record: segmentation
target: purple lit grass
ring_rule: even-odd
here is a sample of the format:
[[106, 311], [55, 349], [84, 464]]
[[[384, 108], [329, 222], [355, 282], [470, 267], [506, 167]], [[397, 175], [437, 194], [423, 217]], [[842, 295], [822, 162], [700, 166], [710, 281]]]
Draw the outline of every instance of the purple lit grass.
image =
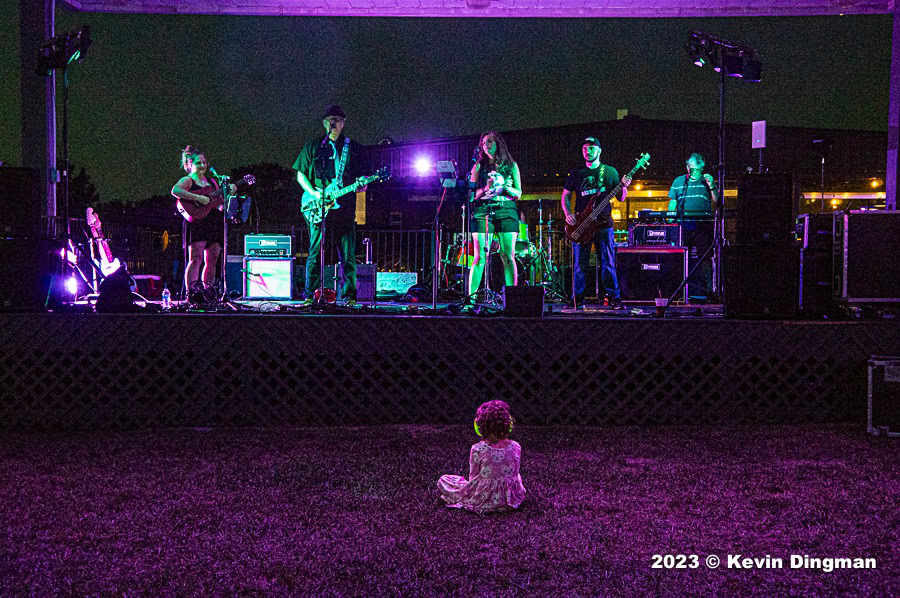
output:
[[[523, 476], [529, 495], [518, 512], [486, 516], [442, 508], [435, 485], [441, 473], [466, 473], [468, 447], [475, 439], [469, 426], [406, 426], [359, 428], [195, 431], [188, 430], [76, 435], [8, 435], [0, 439], [0, 515], [5, 531], [0, 548], [0, 595], [361, 595], [541, 595], [898, 595], [900, 441], [867, 437], [858, 426], [703, 428], [519, 428], [515, 437], [523, 444]], [[825, 557], [876, 557], [877, 570], [707, 570], [701, 559], [709, 553], [783, 557], [794, 553]], [[652, 570], [651, 557], [655, 554], [700, 554], [702, 566], [695, 570]]]

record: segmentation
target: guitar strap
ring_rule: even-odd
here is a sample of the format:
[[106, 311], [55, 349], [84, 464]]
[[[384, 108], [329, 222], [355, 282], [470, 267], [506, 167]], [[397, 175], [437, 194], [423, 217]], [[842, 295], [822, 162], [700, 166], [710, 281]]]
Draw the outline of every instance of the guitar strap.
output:
[[345, 137], [342, 153], [338, 163], [335, 166], [335, 179], [338, 183], [338, 187], [343, 186], [343, 175], [346, 164], [349, 151], [350, 140], [349, 137]]

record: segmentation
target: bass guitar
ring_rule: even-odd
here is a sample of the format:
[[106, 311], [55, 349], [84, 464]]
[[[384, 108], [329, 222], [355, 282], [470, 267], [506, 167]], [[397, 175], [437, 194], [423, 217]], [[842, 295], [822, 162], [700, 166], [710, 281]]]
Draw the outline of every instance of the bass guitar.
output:
[[97, 215], [90, 206], [86, 211], [86, 221], [91, 233], [92, 240], [96, 241], [100, 260], [99, 264], [99, 268], [104, 277], [108, 276], [119, 269], [121, 264], [118, 258], [114, 258], [108, 242], [105, 238], [101, 227], [102, 223]]
[[[614, 197], [620, 192], [623, 186], [620, 179], [620, 183], [604, 197], [598, 200], [599, 193], [593, 196], [584, 210], [575, 216], [576, 222], [572, 224], [565, 224], [565, 230], [567, 244], [576, 243], [582, 244], [592, 242], [595, 233], [599, 227], [598, 219]], [[638, 160], [634, 168], [624, 178], [632, 178], [637, 171], [646, 167], [649, 162], [650, 155], [644, 152]]]
[[[189, 200], [178, 199], [176, 205], [179, 212], [188, 222], [195, 222], [206, 218], [212, 210], [217, 209], [224, 205], [225, 186], [217, 187], [210, 185], [192, 193], [208, 197], [209, 201], [205, 206]], [[239, 187], [243, 185], [253, 185], [256, 181], [253, 175], [249, 174], [232, 183]]]
[[322, 209], [322, 203], [324, 199], [324, 213], [326, 218], [329, 210], [340, 208], [337, 200], [341, 197], [355, 191], [360, 188], [373, 182], [386, 180], [391, 177], [387, 167], [383, 167], [375, 173], [366, 177], [361, 177], [351, 184], [341, 189], [335, 180], [321, 192], [323, 200], [308, 192], [304, 192], [301, 201], [301, 212], [311, 224], [318, 224], [323, 220]]

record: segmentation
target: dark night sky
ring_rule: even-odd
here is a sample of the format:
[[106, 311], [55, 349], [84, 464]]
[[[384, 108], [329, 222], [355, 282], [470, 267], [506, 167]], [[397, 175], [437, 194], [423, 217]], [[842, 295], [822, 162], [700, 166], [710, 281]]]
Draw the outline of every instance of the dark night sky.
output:
[[[346, 132], [367, 144], [386, 136], [402, 141], [471, 134], [489, 128], [504, 130], [613, 119], [618, 107], [647, 118], [718, 121], [718, 82], [711, 70], [693, 67], [682, 48], [691, 28], [757, 47], [763, 62], [763, 83], [731, 82], [727, 89], [729, 123], [765, 119], [772, 125], [886, 130], [891, 26], [891, 16], [716, 19], [458, 19], [266, 18], [71, 13], [58, 11], [57, 32], [89, 23], [94, 41], [85, 61], [71, 72], [71, 159], [93, 176], [103, 199], [138, 199], [167, 191], [179, 176], [179, 149], [189, 142], [206, 150], [219, 171], [264, 160], [290, 166], [303, 140], [319, 132], [321, 109], [330, 102], [340, 102], [349, 114]], [[0, 159], [17, 164], [20, 151], [19, 131], [17, 3], [0, 6], [4, 35], [0, 42]]]

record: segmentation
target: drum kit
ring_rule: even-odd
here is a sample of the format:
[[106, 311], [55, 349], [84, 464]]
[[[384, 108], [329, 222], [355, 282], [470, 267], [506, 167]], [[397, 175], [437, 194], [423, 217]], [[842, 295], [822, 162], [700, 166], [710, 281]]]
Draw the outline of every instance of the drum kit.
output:
[[[514, 256], [519, 278], [519, 284], [537, 285], [545, 287], [548, 299], [566, 301], [561, 267], [556, 264], [563, 256], [554, 255], [562, 245], [560, 241], [564, 234], [562, 230], [554, 230], [552, 218], [544, 222], [542, 200], [538, 200], [539, 219], [532, 239], [528, 224], [520, 220]], [[470, 239], [466, 240], [461, 233], [456, 233], [452, 243], [448, 244], [442, 261], [446, 272], [455, 266], [461, 269], [466, 266], [471, 267], [474, 261], [474, 242]], [[495, 233], [490, 244], [489, 253], [488, 285], [491, 290], [499, 292], [505, 284], [503, 262], [500, 256], [500, 246], [499, 239]], [[457, 280], [451, 284], [449, 279], [444, 280], [449, 288], [456, 292], [462, 293], [462, 274], [457, 272]]]

